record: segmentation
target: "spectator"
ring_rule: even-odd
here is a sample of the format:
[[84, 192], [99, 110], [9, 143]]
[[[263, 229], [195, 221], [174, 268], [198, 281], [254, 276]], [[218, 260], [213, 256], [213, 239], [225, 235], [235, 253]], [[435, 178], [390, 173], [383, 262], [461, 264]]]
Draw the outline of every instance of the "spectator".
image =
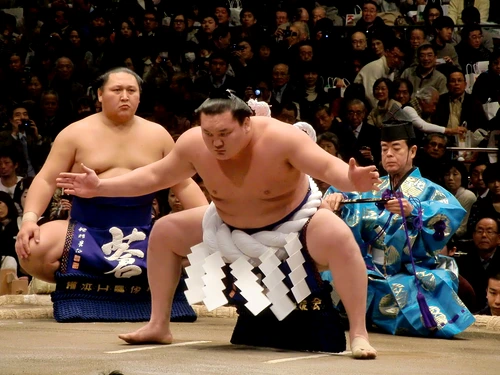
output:
[[13, 200], [9, 194], [0, 190], [0, 269], [15, 269], [18, 276], [20, 274], [19, 263], [17, 255], [15, 251], [15, 241], [18, 231], [17, 221], [18, 213]]
[[476, 196], [479, 199], [486, 197], [489, 192], [489, 190], [485, 183], [483, 178], [483, 174], [485, 170], [489, 164], [488, 162], [481, 159], [479, 159], [472, 163], [469, 168], [470, 174], [470, 184], [469, 188]]
[[455, 234], [459, 238], [464, 237], [467, 231], [467, 222], [472, 206], [476, 201], [477, 198], [473, 192], [467, 189], [468, 185], [468, 174], [466, 166], [463, 163], [456, 160], [452, 160], [443, 168], [444, 177], [443, 186], [451, 193], [452, 193], [466, 211], [466, 213]]
[[298, 121], [298, 109], [296, 105], [292, 102], [288, 102], [278, 105], [273, 105], [272, 110], [272, 117], [273, 117], [283, 122], [293, 125]]
[[[56, 91], [49, 90], [42, 93], [40, 106], [41, 110], [41, 116], [38, 121], [38, 125], [42, 134], [49, 138], [48, 142], [52, 143], [55, 139], [59, 132], [69, 125], [74, 117], [70, 118], [68, 114], [60, 111], [59, 96]], [[75, 101], [75, 115], [77, 110]]]
[[69, 117], [74, 113], [76, 102], [80, 97], [84, 95], [84, 90], [83, 85], [74, 80], [74, 64], [68, 57], [60, 57], [55, 64], [56, 74], [49, 84], [49, 88], [57, 93], [59, 97], [59, 106], [66, 112], [65, 115]]
[[457, 258], [457, 262], [460, 274], [470, 283], [474, 290], [476, 295], [476, 307], [480, 308], [486, 305], [487, 301], [486, 296], [486, 292], [488, 284], [488, 277], [490, 273], [500, 272], [500, 258], [496, 252], [500, 242], [498, 219], [486, 216], [481, 219], [473, 226], [472, 243], [470, 243], [463, 249], [468, 254]]
[[314, 112], [315, 108], [329, 103], [329, 96], [324, 90], [323, 80], [319, 74], [319, 66], [313, 62], [306, 63], [303, 63], [299, 68], [302, 74], [296, 92], [296, 101], [298, 102], [300, 110], [300, 120], [310, 123], [313, 123], [314, 119]]
[[417, 53], [418, 62], [417, 66], [407, 68], [401, 75], [401, 78], [407, 79], [412, 83], [414, 90], [418, 91], [419, 90], [426, 87], [433, 87], [438, 90], [441, 95], [448, 91], [446, 85], [446, 78], [443, 74], [436, 70], [436, 63], [437, 57], [435, 48], [430, 44], [423, 44], [418, 48]]
[[452, 43], [453, 30], [455, 25], [451, 18], [446, 16], [441, 16], [436, 19], [433, 24], [434, 31], [435, 31], [432, 45], [435, 49], [437, 58], [442, 60], [441, 64], [447, 64], [442, 67], [438, 66], [438, 69], [442, 69], [447, 70], [443, 67], [454, 66], [459, 67], [459, 61], [457, 53]]
[[228, 89], [236, 90], [237, 86], [235, 78], [230, 76], [227, 74], [229, 62], [227, 55], [219, 52], [214, 52], [209, 59], [209, 75], [198, 78], [195, 82], [194, 91], [207, 97], [211, 95], [212, 92], [219, 91], [224, 91]]
[[46, 158], [50, 145], [44, 142], [42, 135], [39, 132], [36, 123], [30, 117], [28, 110], [24, 104], [14, 104], [10, 112], [10, 129], [0, 132], [0, 147], [11, 147], [15, 149], [18, 154], [24, 156], [19, 161], [19, 175], [24, 176], [34, 176], [40, 169]]
[[373, 59], [376, 59], [381, 58], [384, 54], [385, 49], [384, 44], [384, 39], [385, 39], [383, 35], [379, 33], [374, 33], [371, 38], [370, 41], [370, 46], [372, 54], [375, 58]]
[[485, 114], [481, 103], [470, 94], [465, 92], [466, 85], [464, 73], [456, 69], [449, 73], [447, 80], [448, 93], [440, 95], [433, 122], [439, 125], [454, 129], [460, 126], [465, 126], [470, 130], [474, 131], [479, 128], [487, 129], [488, 125], [488, 121]]
[[256, 11], [250, 8], [243, 8], [240, 13], [240, 18], [241, 26], [238, 26], [232, 29], [232, 32], [237, 39], [238, 40], [246, 39], [251, 40], [255, 45], [265, 38], [264, 32], [258, 18]]
[[446, 150], [448, 139], [443, 133], [430, 133], [425, 136], [422, 148], [418, 150], [414, 163], [419, 169], [422, 176], [437, 184], [443, 184], [443, 175], [442, 171], [449, 160], [449, 155], [446, 154]]
[[[466, 1], [460, 0], [450, 0], [448, 14], [456, 24], [462, 24], [462, 13], [465, 8]], [[471, 2], [466, 2], [472, 4], [479, 11], [480, 15], [481, 23], [487, 23], [489, 16], [490, 0], [475, 0]]]
[[405, 55], [403, 46], [400, 41], [394, 40], [386, 42], [384, 56], [368, 64], [362, 68], [356, 77], [354, 83], [360, 83], [364, 86], [367, 98], [372, 106], [376, 106], [376, 101], [373, 95], [373, 85], [376, 80], [380, 78], [388, 78], [392, 80], [395, 78], [396, 70], [400, 68]]
[[480, 61], [488, 61], [490, 57], [490, 52], [486, 48], [482, 46], [483, 34], [481, 27], [477, 25], [468, 25], [463, 27], [461, 34], [462, 41], [456, 46], [456, 50], [461, 68], [465, 73], [468, 64], [472, 65]]
[[[478, 25], [482, 23], [480, 19], [480, 13], [478, 9], [470, 6], [465, 8], [462, 12], [462, 21], [465, 26], [470, 25]], [[483, 36], [481, 45], [490, 52], [493, 52], [494, 48], [494, 43], [493, 38], [490, 32], [482, 28], [482, 32]], [[458, 38], [457, 42], [460, 40]]]
[[383, 32], [387, 27], [382, 19], [378, 15], [378, 6], [376, 2], [371, 0], [368, 0], [364, 2], [362, 9], [362, 17], [356, 22], [355, 29], [365, 33], [367, 37], [370, 37], [373, 33], [381, 31]]
[[231, 14], [230, 9], [226, 2], [223, 2], [216, 4], [214, 11], [215, 16], [216, 16], [218, 21], [218, 25], [224, 27], [224, 26], [228, 27], [233, 25], [230, 25], [230, 18]]
[[347, 103], [346, 111], [345, 124], [355, 138], [354, 144], [352, 149], [356, 159], [359, 164], [364, 166], [373, 164], [378, 165], [380, 161], [381, 150], [380, 147], [380, 130], [372, 125], [368, 124], [366, 119], [367, 113], [364, 103], [358, 99], [353, 99]]
[[367, 121], [368, 124], [373, 125], [379, 128], [383, 127], [383, 122], [387, 120], [385, 117], [394, 105], [400, 106], [401, 104], [392, 99], [394, 95], [393, 83], [390, 79], [386, 78], [380, 78], [375, 81], [373, 88], [373, 97], [377, 100], [377, 104], [372, 110], [368, 116]]
[[490, 57], [488, 71], [484, 72], [479, 76], [474, 84], [472, 95], [476, 98], [483, 104], [489, 101], [493, 102], [497, 101], [497, 93], [500, 87], [500, 50], [499, 50], [492, 53]]
[[485, 307], [475, 314], [481, 315], [500, 316], [500, 272], [491, 272], [488, 278], [487, 290], [486, 295], [487, 303], [486, 307]]
[[201, 46], [204, 46], [207, 42], [212, 40], [212, 35], [214, 31], [218, 26], [218, 18], [214, 15], [208, 14], [203, 17], [201, 23], [201, 28], [196, 35], [196, 37], [199, 42]]
[[489, 191], [485, 197], [476, 201], [471, 210], [471, 213], [468, 222], [468, 232], [470, 236], [474, 232], [474, 228], [481, 218], [488, 217], [496, 220], [500, 219], [500, 208], [498, 204], [500, 201], [500, 168], [497, 162], [487, 166], [483, 173], [483, 179], [485, 184]]
[[411, 82], [407, 79], [399, 79], [394, 81], [394, 99], [402, 105], [403, 107], [409, 103], [411, 98], [413, 94], [413, 86]]
[[275, 102], [280, 103], [285, 103], [291, 101], [295, 98], [295, 89], [290, 83], [289, 64], [279, 63], [274, 66], [272, 72], [272, 97]]
[[19, 165], [18, 162], [18, 156], [15, 149], [10, 148], [0, 147], [0, 190], [9, 194], [11, 198], [13, 198], [15, 189], [17, 184], [22, 178], [21, 176], [18, 176], [16, 171]]

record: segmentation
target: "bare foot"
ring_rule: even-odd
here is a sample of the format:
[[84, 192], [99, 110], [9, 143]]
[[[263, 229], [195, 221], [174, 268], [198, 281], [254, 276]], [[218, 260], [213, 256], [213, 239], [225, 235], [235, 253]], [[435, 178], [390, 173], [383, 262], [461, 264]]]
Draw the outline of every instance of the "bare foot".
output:
[[119, 335], [119, 338], [125, 341], [130, 344], [136, 345], [141, 344], [171, 344], [173, 340], [173, 336], [172, 335], [167, 327], [161, 327], [154, 325], [149, 322], [148, 324], [135, 331], [131, 333]]
[[358, 359], [375, 359], [377, 355], [377, 351], [371, 346], [366, 338], [357, 336], [353, 339], [351, 343], [351, 349], [353, 358]]

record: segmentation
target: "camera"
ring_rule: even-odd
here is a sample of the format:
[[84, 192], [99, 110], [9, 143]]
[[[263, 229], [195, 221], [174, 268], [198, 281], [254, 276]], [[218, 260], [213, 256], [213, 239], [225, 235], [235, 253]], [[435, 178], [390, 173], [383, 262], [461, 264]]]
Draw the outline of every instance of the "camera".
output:
[[237, 44], [233, 44], [230, 46], [230, 50], [234, 52], [235, 51], [241, 51], [245, 49], [245, 47], [244, 46], [240, 46]]
[[23, 120], [20, 125], [19, 128], [20, 131], [29, 132], [31, 128], [31, 124], [29, 120]]
[[287, 37], [297, 36], [297, 33], [290, 30], [290, 27], [288, 27], [284, 30], [283, 31], [283, 38], [289, 38]]
[[259, 89], [255, 89], [254, 92], [255, 96], [258, 97], [261, 95], [261, 90]]

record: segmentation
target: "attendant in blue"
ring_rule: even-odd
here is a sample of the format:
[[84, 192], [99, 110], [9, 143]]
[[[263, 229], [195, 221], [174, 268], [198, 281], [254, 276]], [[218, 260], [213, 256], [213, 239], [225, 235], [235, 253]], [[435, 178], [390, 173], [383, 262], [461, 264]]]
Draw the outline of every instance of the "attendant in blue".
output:
[[[412, 125], [406, 122], [382, 127], [382, 164], [388, 175], [383, 178], [378, 190], [360, 194], [356, 192], [342, 193], [331, 187], [326, 193], [325, 201], [333, 211], [337, 211], [351, 229], [361, 249], [367, 268], [369, 282], [367, 308], [368, 320], [385, 331], [395, 334], [449, 338], [461, 332], [474, 322], [474, 318], [457, 296], [458, 282], [454, 259], [438, 255], [458, 228], [465, 212], [458, 201], [442, 187], [422, 177], [413, 163], [417, 148]], [[332, 277], [324, 273], [324, 278]]]

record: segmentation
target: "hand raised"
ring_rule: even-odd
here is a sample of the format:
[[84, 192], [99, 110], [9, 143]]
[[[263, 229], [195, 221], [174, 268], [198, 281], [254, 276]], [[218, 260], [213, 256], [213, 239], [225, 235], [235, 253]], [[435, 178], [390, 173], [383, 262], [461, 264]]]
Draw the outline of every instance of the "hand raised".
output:
[[59, 176], [56, 180], [57, 186], [64, 189], [64, 194], [73, 195], [85, 198], [90, 198], [98, 195], [98, 188], [100, 184], [100, 180], [96, 174], [95, 171], [87, 167], [82, 162], [81, 166], [85, 173], [70, 173], [64, 172], [59, 174]]
[[377, 168], [374, 165], [365, 167], [361, 167], [357, 166], [354, 158], [349, 159], [349, 168], [348, 175], [349, 179], [355, 187], [355, 191], [363, 192], [367, 191], [376, 190], [380, 190], [378, 186], [381, 182]]

